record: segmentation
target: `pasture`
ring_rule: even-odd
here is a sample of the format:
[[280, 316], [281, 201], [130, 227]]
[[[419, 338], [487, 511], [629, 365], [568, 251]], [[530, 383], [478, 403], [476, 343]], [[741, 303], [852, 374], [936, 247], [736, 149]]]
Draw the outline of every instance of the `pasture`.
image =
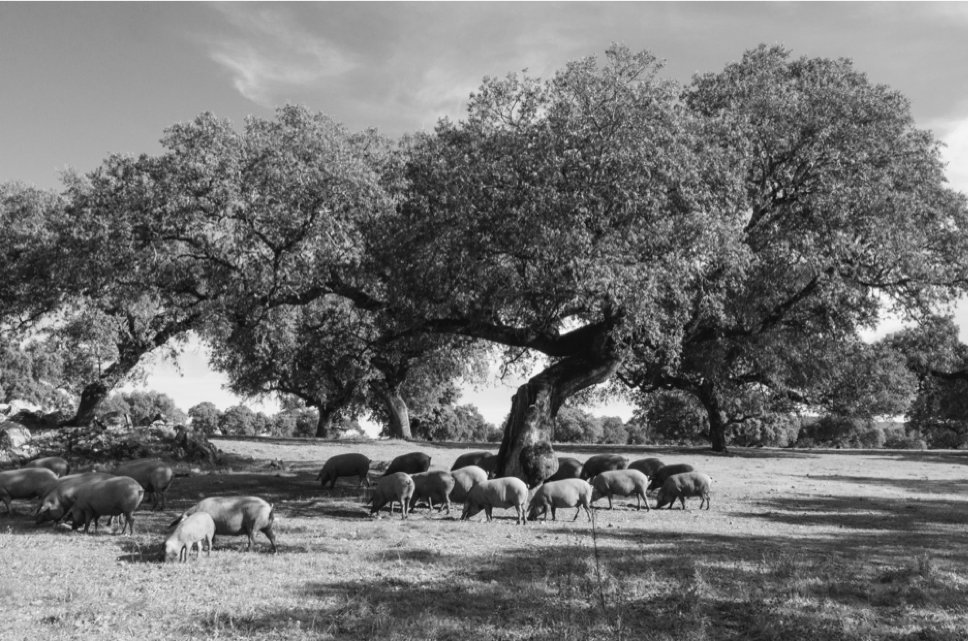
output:
[[[137, 511], [134, 536], [117, 536], [103, 528], [97, 536], [33, 526], [27, 501], [14, 502], [14, 516], [0, 516], [0, 639], [286, 639], [454, 639], [582, 639], [963, 640], [968, 634], [968, 455], [960, 452], [736, 450], [725, 457], [702, 450], [650, 448], [558, 449], [583, 460], [600, 451], [619, 451], [631, 459], [655, 455], [667, 462], [687, 462], [713, 477], [711, 510], [697, 511], [698, 499], [687, 500], [687, 510], [635, 511], [634, 500], [617, 499], [615, 510], [597, 509], [594, 526], [582, 515], [572, 523], [573, 509], [559, 510], [559, 520], [515, 526], [513, 511], [495, 510], [495, 522], [459, 522], [459, 504], [447, 516], [419, 508], [408, 520], [384, 512], [375, 520], [361, 504], [365, 493], [347, 478], [323, 491], [314, 478], [326, 457], [355, 450], [380, 461], [416, 449], [432, 454], [434, 467], [447, 467], [464, 451], [490, 448], [395, 442], [302, 444], [221, 440], [216, 444], [231, 456], [224, 469], [174, 479], [166, 512]], [[212, 557], [177, 565], [158, 563], [168, 522], [200, 498], [220, 494], [257, 494], [275, 504], [278, 554], [269, 555], [267, 539], [257, 534], [258, 551], [246, 554], [244, 537], [217, 537]], [[287, 464], [280, 472], [267, 462], [280, 459]]]

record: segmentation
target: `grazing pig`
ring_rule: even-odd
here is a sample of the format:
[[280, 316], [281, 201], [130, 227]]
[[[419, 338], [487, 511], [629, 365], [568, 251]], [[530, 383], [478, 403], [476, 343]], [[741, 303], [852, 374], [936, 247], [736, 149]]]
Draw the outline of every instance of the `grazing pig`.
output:
[[582, 464], [578, 459], [567, 456], [558, 456], [558, 471], [551, 476], [545, 479], [545, 483], [552, 483], [555, 481], [562, 481], [566, 479], [580, 479]]
[[650, 479], [648, 490], [651, 491], [662, 487], [666, 479], [675, 474], [690, 472], [695, 470], [690, 464], [672, 464], [660, 467]]
[[526, 525], [526, 506], [528, 499], [528, 489], [524, 481], [515, 477], [503, 477], [497, 479], [487, 480], [472, 487], [468, 494], [461, 520], [466, 520], [475, 515], [483, 509], [486, 515], [486, 521], [492, 521], [492, 508], [515, 508], [517, 513], [516, 523]]
[[85, 485], [113, 478], [111, 474], [95, 472], [85, 472], [61, 477], [53, 488], [45, 494], [36, 518], [36, 524], [52, 521], [58, 522], [69, 513], [75, 501], [78, 490]]
[[455, 461], [451, 468], [451, 472], [469, 466], [479, 466], [481, 460], [494, 455], [488, 452], [482, 451], [476, 451], [460, 455]]
[[642, 472], [635, 470], [622, 469], [604, 471], [594, 477], [591, 482], [594, 489], [592, 496], [592, 503], [603, 496], [608, 498], [610, 510], [613, 506], [611, 496], [635, 496], [637, 511], [643, 502], [648, 512], [649, 506], [646, 497], [646, 489], [648, 485], [648, 479]]
[[701, 497], [699, 509], [702, 509], [704, 503], [708, 511], [710, 505], [709, 494], [711, 480], [707, 475], [697, 472], [686, 472], [669, 476], [664, 482], [658, 493], [656, 509], [668, 504], [670, 510], [677, 498], [680, 502], [682, 509], [685, 510], [685, 498], [692, 497]]
[[450, 514], [450, 501], [449, 496], [455, 485], [455, 480], [450, 471], [435, 470], [411, 475], [414, 485], [414, 490], [408, 507], [412, 511], [417, 501], [422, 498], [427, 500], [432, 511], [434, 508], [434, 500], [446, 507], [446, 513]]
[[581, 462], [577, 459], [569, 457], [558, 457], [558, 469], [554, 475], [545, 480], [545, 483], [554, 482], [566, 479], [580, 479], [583, 466]]
[[12, 514], [11, 507], [11, 500], [41, 498], [51, 490], [57, 484], [58, 478], [54, 472], [43, 467], [25, 468], [0, 472], [0, 499], [5, 504], [8, 514]]
[[152, 497], [152, 509], [165, 509], [167, 491], [174, 476], [174, 472], [170, 465], [160, 460], [154, 459], [140, 459], [121, 464], [113, 470], [116, 475], [134, 478]]
[[496, 454], [489, 454], [486, 456], [481, 458], [477, 465], [486, 472], [489, 478], [495, 478], [497, 471], [497, 466], [498, 458]]
[[207, 546], [207, 555], [210, 555], [216, 528], [215, 523], [211, 515], [206, 512], [197, 512], [188, 516], [180, 522], [174, 532], [165, 541], [164, 561], [174, 561], [176, 557], [181, 562], [186, 562], [191, 551], [197, 545], [197, 552], [196, 559], [200, 558], [203, 541]]
[[262, 531], [270, 542], [273, 554], [277, 551], [272, 526], [275, 520], [273, 506], [259, 497], [247, 496], [229, 496], [227, 497], [210, 497], [202, 500], [187, 510], [171, 523], [170, 528], [178, 525], [192, 515], [201, 512], [209, 514], [215, 524], [215, 534], [235, 536], [245, 534], [248, 538], [248, 551], [252, 550], [255, 531]]
[[642, 458], [629, 463], [628, 469], [635, 469], [640, 471], [650, 478], [651, 478], [655, 475], [656, 471], [664, 465], [660, 459], [656, 458]]
[[121, 533], [133, 534], [133, 513], [141, 503], [145, 490], [135, 479], [125, 476], [119, 476], [82, 485], [77, 491], [75, 501], [70, 512], [74, 530], [79, 529], [83, 523], [85, 533], [88, 532], [91, 521], [95, 523], [95, 533], [98, 528], [98, 521], [101, 516], [124, 515]]
[[454, 470], [451, 473], [455, 483], [450, 495], [450, 500], [462, 502], [465, 501], [468, 493], [473, 486], [488, 479], [488, 473], [480, 467], [474, 465]]
[[415, 489], [415, 483], [409, 474], [402, 472], [395, 472], [381, 477], [377, 482], [372, 499], [371, 515], [377, 513], [389, 502], [389, 509], [392, 515], [394, 502], [399, 501], [401, 505], [402, 518], [406, 520], [408, 511], [407, 507]]
[[54, 472], [58, 477], [62, 477], [68, 474], [69, 470], [69, 464], [64, 458], [55, 456], [34, 459], [23, 467], [32, 468], [46, 468]]
[[371, 462], [369, 458], [362, 454], [356, 453], [344, 453], [332, 457], [326, 460], [317, 478], [323, 487], [330, 481], [330, 489], [334, 488], [338, 477], [359, 476], [360, 484], [369, 487], [368, 474]]
[[627, 468], [628, 464], [628, 459], [623, 456], [615, 454], [601, 454], [590, 457], [583, 465], [580, 478], [588, 480], [605, 471], [620, 470]]
[[400, 472], [408, 474], [415, 474], [427, 471], [430, 467], [431, 457], [423, 452], [413, 452], [398, 456], [392, 460], [383, 475], [388, 476]]
[[556, 508], [565, 507], [573, 507], [577, 508], [573, 521], [577, 519], [583, 507], [590, 521], [591, 520], [590, 505], [593, 492], [593, 487], [586, 481], [576, 478], [569, 478], [556, 481], [547, 481], [535, 492], [530, 502], [528, 520], [536, 520], [538, 516], [545, 515], [550, 507], [552, 520], [556, 520]]

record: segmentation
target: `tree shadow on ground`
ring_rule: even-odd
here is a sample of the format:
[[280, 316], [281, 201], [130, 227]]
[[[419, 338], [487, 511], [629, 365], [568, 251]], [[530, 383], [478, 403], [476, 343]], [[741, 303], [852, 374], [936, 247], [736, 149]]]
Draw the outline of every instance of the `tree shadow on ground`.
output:
[[[871, 570], [872, 541], [863, 534], [837, 538], [807, 537], [794, 541], [776, 537], [713, 535], [658, 535], [643, 542], [641, 534], [622, 533], [629, 545], [594, 549], [590, 535], [579, 543], [546, 548], [512, 548], [478, 555], [446, 554], [430, 549], [402, 550], [391, 559], [379, 553], [370, 559], [381, 575], [360, 579], [310, 582], [294, 593], [300, 605], [276, 611], [270, 609], [247, 617], [196, 621], [204, 633], [214, 634], [228, 627], [238, 636], [259, 636], [288, 626], [313, 629], [341, 639], [393, 638], [463, 639], [470, 628], [478, 638], [525, 638], [543, 640], [576, 638], [576, 629], [586, 638], [634, 639], [649, 631], [649, 638], [782, 639], [870, 639], [870, 629], [837, 622], [852, 616], [895, 617], [899, 607], [913, 600], [944, 610], [961, 611], [967, 593], [963, 584], [931, 579], [931, 569], [918, 569], [909, 550], [890, 567]], [[959, 570], [965, 573], [966, 558], [958, 556]]]
[[848, 529], [859, 529], [892, 532], [900, 536], [916, 533], [926, 536], [939, 532], [952, 536], [960, 536], [948, 526], [959, 526], [964, 535], [964, 541], [968, 542], [968, 518], [968, 502], [913, 498], [909, 499], [830, 496], [826, 497], [815, 497], [777, 498], [758, 502], [757, 505], [767, 510], [759, 517], [772, 521], [801, 526], [831, 526]]
[[905, 490], [915, 495], [932, 494], [953, 494], [968, 495], [968, 479], [913, 479], [878, 477], [869, 477], [849, 475], [810, 475], [809, 479], [813, 481], [832, 481], [893, 488]]

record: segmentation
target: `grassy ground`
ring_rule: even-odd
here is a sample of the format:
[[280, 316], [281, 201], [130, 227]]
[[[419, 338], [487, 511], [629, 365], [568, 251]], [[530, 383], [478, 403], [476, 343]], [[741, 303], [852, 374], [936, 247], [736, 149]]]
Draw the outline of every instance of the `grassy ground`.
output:
[[[618, 499], [615, 510], [596, 509], [594, 526], [583, 516], [573, 523], [568, 509], [563, 520], [514, 526], [513, 512], [497, 511], [495, 522], [459, 522], [459, 506], [450, 516], [419, 510], [406, 521], [385, 514], [374, 520], [361, 505], [364, 492], [347, 482], [323, 491], [313, 479], [325, 457], [355, 450], [382, 461], [415, 448], [432, 454], [435, 466], [448, 467], [460, 453], [479, 448], [400, 443], [286, 445], [261, 442], [220, 441], [232, 462], [227, 469], [175, 479], [167, 512], [138, 511], [135, 536], [91, 535], [33, 527], [26, 502], [14, 502], [15, 515], [0, 517], [0, 639], [259, 639], [566, 639], [963, 640], [968, 631], [968, 454], [949, 452], [828, 452], [740, 450], [723, 457], [701, 450], [637, 449], [626, 456], [658, 456], [667, 462], [687, 462], [713, 476], [712, 510], [699, 512], [694, 498], [686, 510], [636, 511], [633, 502]], [[261, 534], [257, 553], [243, 553], [244, 537], [219, 539], [211, 557], [183, 564], [158, 564], [167, 522], [201, 497], [220, 494], [257, 494], [276, 504], [279, 555], [271, 555]], [[585, 458], [592, 452], [562, 448], [559, 453]], [[282, 472], [269, 466], [269, 460], [283, 460]]]

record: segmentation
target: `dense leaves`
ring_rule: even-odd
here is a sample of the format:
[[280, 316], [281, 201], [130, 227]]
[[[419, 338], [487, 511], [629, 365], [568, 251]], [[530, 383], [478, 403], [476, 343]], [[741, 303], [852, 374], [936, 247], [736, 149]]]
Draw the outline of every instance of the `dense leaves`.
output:
[[[569, 431], [573, 416], [559, 411], [574, 394], [615, 377], [644, 394], [643, 411], [656, 419], [629, 425], [603, 421], [599, 438], [640, 441], [645, 428], [682, 438], [707, 432], [715, 449], [725, 449], [729, 429], [747, 443], [777, 441], [790, 431], [779, 417], [806, 407], [862, 420], [903, 410], [915, 393], [910, 368], [921, 376], [922, 407], [929, 407], [922, 371], [939, 365], [927, 342], [918, 354], [862, 345], [858, 337], [889, 309], [913, 321], [944, 310], [968, 283], [968, 210], [964, 196], [947, 188], [937, 140], [916, 127], [904, 96], [871, 82], [847, 60], [795, 58], [783, 48], [760, 46], [717, 73], [699, 75], [686, 88], [662, 79], [655, 57], [613, 46], [602, 59], [576, 60], [548, 79], [516, 75], [487, 79], [469, 101], [466, 117], [392, 144], [373, 132], [351, 133], [321, 114], [290, 105], [270, 119], [248, 118], [240, 130], [208, 113], [166, 130], [159, 156], [110, 157], [88, 175], [68, 175], [60, 197], [12, 184], [0, 189], [0, 220], [9, 231], [0, 242], [0, 315], [5, 333], [41, 317], [41, 339], [78, 347], [70, 381], [88, 374], [77, 419], [82, 421], [109, 389], [131, 375], [146, 352], [173, 347], [189, 331], [198, 331], [215, 346], [214, 361], [239, 393], [293, 395], [318, 412], [317, 435], [334, 420], [368, 410], [382, 414], [391, 433], [406, 437], [410, 405], [427, 435], [465, 432], [445, 395], [478, 364], [483, 344], [497, 345], [508, 362], [547, 361], [514, 397], [499, 455], [501, 471], [520, 474], [521, 452]], [[233, 408], [219, 416], [220, 427], [235, 434], [291, 430]], [[21, 350], [31, 343], [20, 337], [7, 343]], [[964, 368], [964, 358], [951, 356], [949, 366]]]
[[759, 47], [720, 73], [698, 77], [683, 95], [691, 110], [700, 116], [725, 122], [734, 135], [723, 141], [738, 153], [746, 194], [746, 218], [738, 229], [744, 250], [724, 273], [714, 275], [712, 287], [726, 291], [714, 313], [698, 299], [692, 304], [691, 319], [682, 338], [682, 359], [665, 366], [644, 354], [629, 369], [628, 380], [652, 390], [670, 385], [697, 395], [709, 415], [714, 448], [725, 449], [725, 431], [732, 418], [728, 405], [752, 387], [763, 386], [779, 397], [821, 402], [814, 392], [828, 387], [816, 378], [831, 378], [830, 372], [810, 367], [811, 360], [835, 366], [836, 362], [822, 356], [852, 344], [859, 329], [874, 327], [885, 304], [907, 317], [920, 317], [951, 301], [965, 282], [966, 209], [964, 196], [947, 189], [937, 142], [928, 132], [915, 128], [907, 101], [895, 91], [871, 83], [846, 60], [794, 59], [782, 48]]

